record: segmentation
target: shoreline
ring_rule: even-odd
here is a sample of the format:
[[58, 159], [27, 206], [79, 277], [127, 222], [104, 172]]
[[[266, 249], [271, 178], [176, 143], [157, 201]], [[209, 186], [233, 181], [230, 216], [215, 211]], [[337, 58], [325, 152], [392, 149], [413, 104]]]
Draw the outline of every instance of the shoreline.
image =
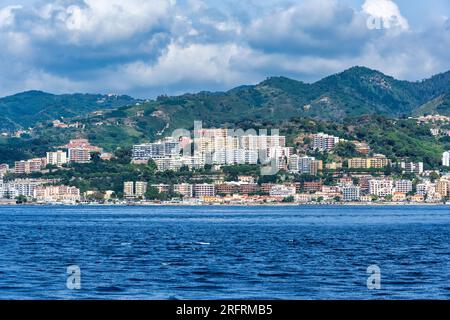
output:
[[389, 207], [402, 207], [433, 206], [450, 206], [450, 203], [391, 203], [326, 203], [322, 204], [308, 203], [271, 203], [243, 204], [235, 203], [237, 204], [203, 203], [196, 204], [190, 203], [134, 203], [130, 204], [122, 203], [107, 203], [109, 204], [91, 203], [70, 204], [62, 203], [30, 203], [24, 204], [0, 203], [0, 207], [39, 207], [50, 206], [83, 207], [378, 207], [382, 206]]

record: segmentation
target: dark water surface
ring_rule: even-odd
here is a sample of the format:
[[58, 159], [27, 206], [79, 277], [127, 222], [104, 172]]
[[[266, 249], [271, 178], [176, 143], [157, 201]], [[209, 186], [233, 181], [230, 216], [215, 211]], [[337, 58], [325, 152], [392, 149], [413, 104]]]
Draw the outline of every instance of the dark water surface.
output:
[[[450, 206], [404, 207], [65, 207], [0, 207], [0, 299], [450, 299]], [[381, 290], [367, 290], [367, 267], [376, 264], [381, 268]], [[70, 290], [66, 287], [67, 269], [71, 265], [77, 265], [81, 270], [81, 290]]]

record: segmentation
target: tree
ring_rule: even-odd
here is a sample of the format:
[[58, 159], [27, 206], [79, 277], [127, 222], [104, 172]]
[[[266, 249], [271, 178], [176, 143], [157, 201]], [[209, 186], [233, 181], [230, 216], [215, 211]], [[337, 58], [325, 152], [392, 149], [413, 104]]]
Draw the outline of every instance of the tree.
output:
[[355, 157], [359, 155], [356, 149], [356, 147], [354, 143], [348, 142], [341, 142], [337, 144], [334, 150], [334, 153], [339, 156], [344, 158], [348, 158]]
[[293, 203], [295, 200], [296, 199], [292, 196], [287, 196], [289, 197], [285, 197], [282, 201], [284, 203]]
[[129, 164], [131, 161], [131, 157], [132, 153], [131, 148], [118, 148], [114, 153], [117, 162], [121, 164]]
[[160, 195], [159, 191], [156, 187], [150, 186], [149, 186], [145, 194], [145, 198], [149, 200], [156, 200], [160, 199]]
[[20, 195], [15, 198], [17, 204], [20, 204], [27, 203], [27, 197], [23, 195]]

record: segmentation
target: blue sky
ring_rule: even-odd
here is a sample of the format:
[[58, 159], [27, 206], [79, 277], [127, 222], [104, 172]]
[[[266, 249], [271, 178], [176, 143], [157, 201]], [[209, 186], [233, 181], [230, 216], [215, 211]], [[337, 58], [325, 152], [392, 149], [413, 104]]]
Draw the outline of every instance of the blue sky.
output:
[[129, 94], [138, 97], [154, 97], [160, 94], [178, 94], [203, 90], [225, 90], [239, 85], [256, 83], [270, 76], [282, 75], [309, 82], [356, 65], [362, 65], [376, 69], [401, 79], [419, 80], [450, 69], [449, 49], [450, 45], [450, 2], [443, 0], [413, 1], [407, 0], [246, 0], [126, 0], [0, 0], [0, 96], [7, 95], [26, 90], [37, 89], [55, 93], [78, 92]]

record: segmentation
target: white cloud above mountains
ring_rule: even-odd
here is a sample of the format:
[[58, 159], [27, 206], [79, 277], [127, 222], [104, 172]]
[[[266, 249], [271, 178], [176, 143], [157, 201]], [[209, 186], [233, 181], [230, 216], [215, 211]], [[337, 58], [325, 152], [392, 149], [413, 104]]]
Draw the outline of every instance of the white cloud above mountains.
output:
[[[270, 75], [285, 75], [308, 82], [355, 65], [365, 65], [404, 79], [419, 79], [450, 69], [447, 49], [450, 45], [449, 19], [440, 17], [424, 28], [415, 28], [402, 13], [401, 8], [392, 0], [366, 0], [355, 6], [353, 1], [325, 0], [277, 1], [249, 1], [225, 0], [219, 3], [212, 0], [38, 0], [32, 3], [9, 1], [8, 5], [0, 6], [0, 41], [4, 44], [0, 54], [0, 96], [30, 89], [38, 89], [54, 92], [118, 92], [143, 97], [203, 90], [222, 90], [238, 85], [257, 82]], [[367, 21], [372, 18], [385, 21], [381, 28], [369, 29]]]

